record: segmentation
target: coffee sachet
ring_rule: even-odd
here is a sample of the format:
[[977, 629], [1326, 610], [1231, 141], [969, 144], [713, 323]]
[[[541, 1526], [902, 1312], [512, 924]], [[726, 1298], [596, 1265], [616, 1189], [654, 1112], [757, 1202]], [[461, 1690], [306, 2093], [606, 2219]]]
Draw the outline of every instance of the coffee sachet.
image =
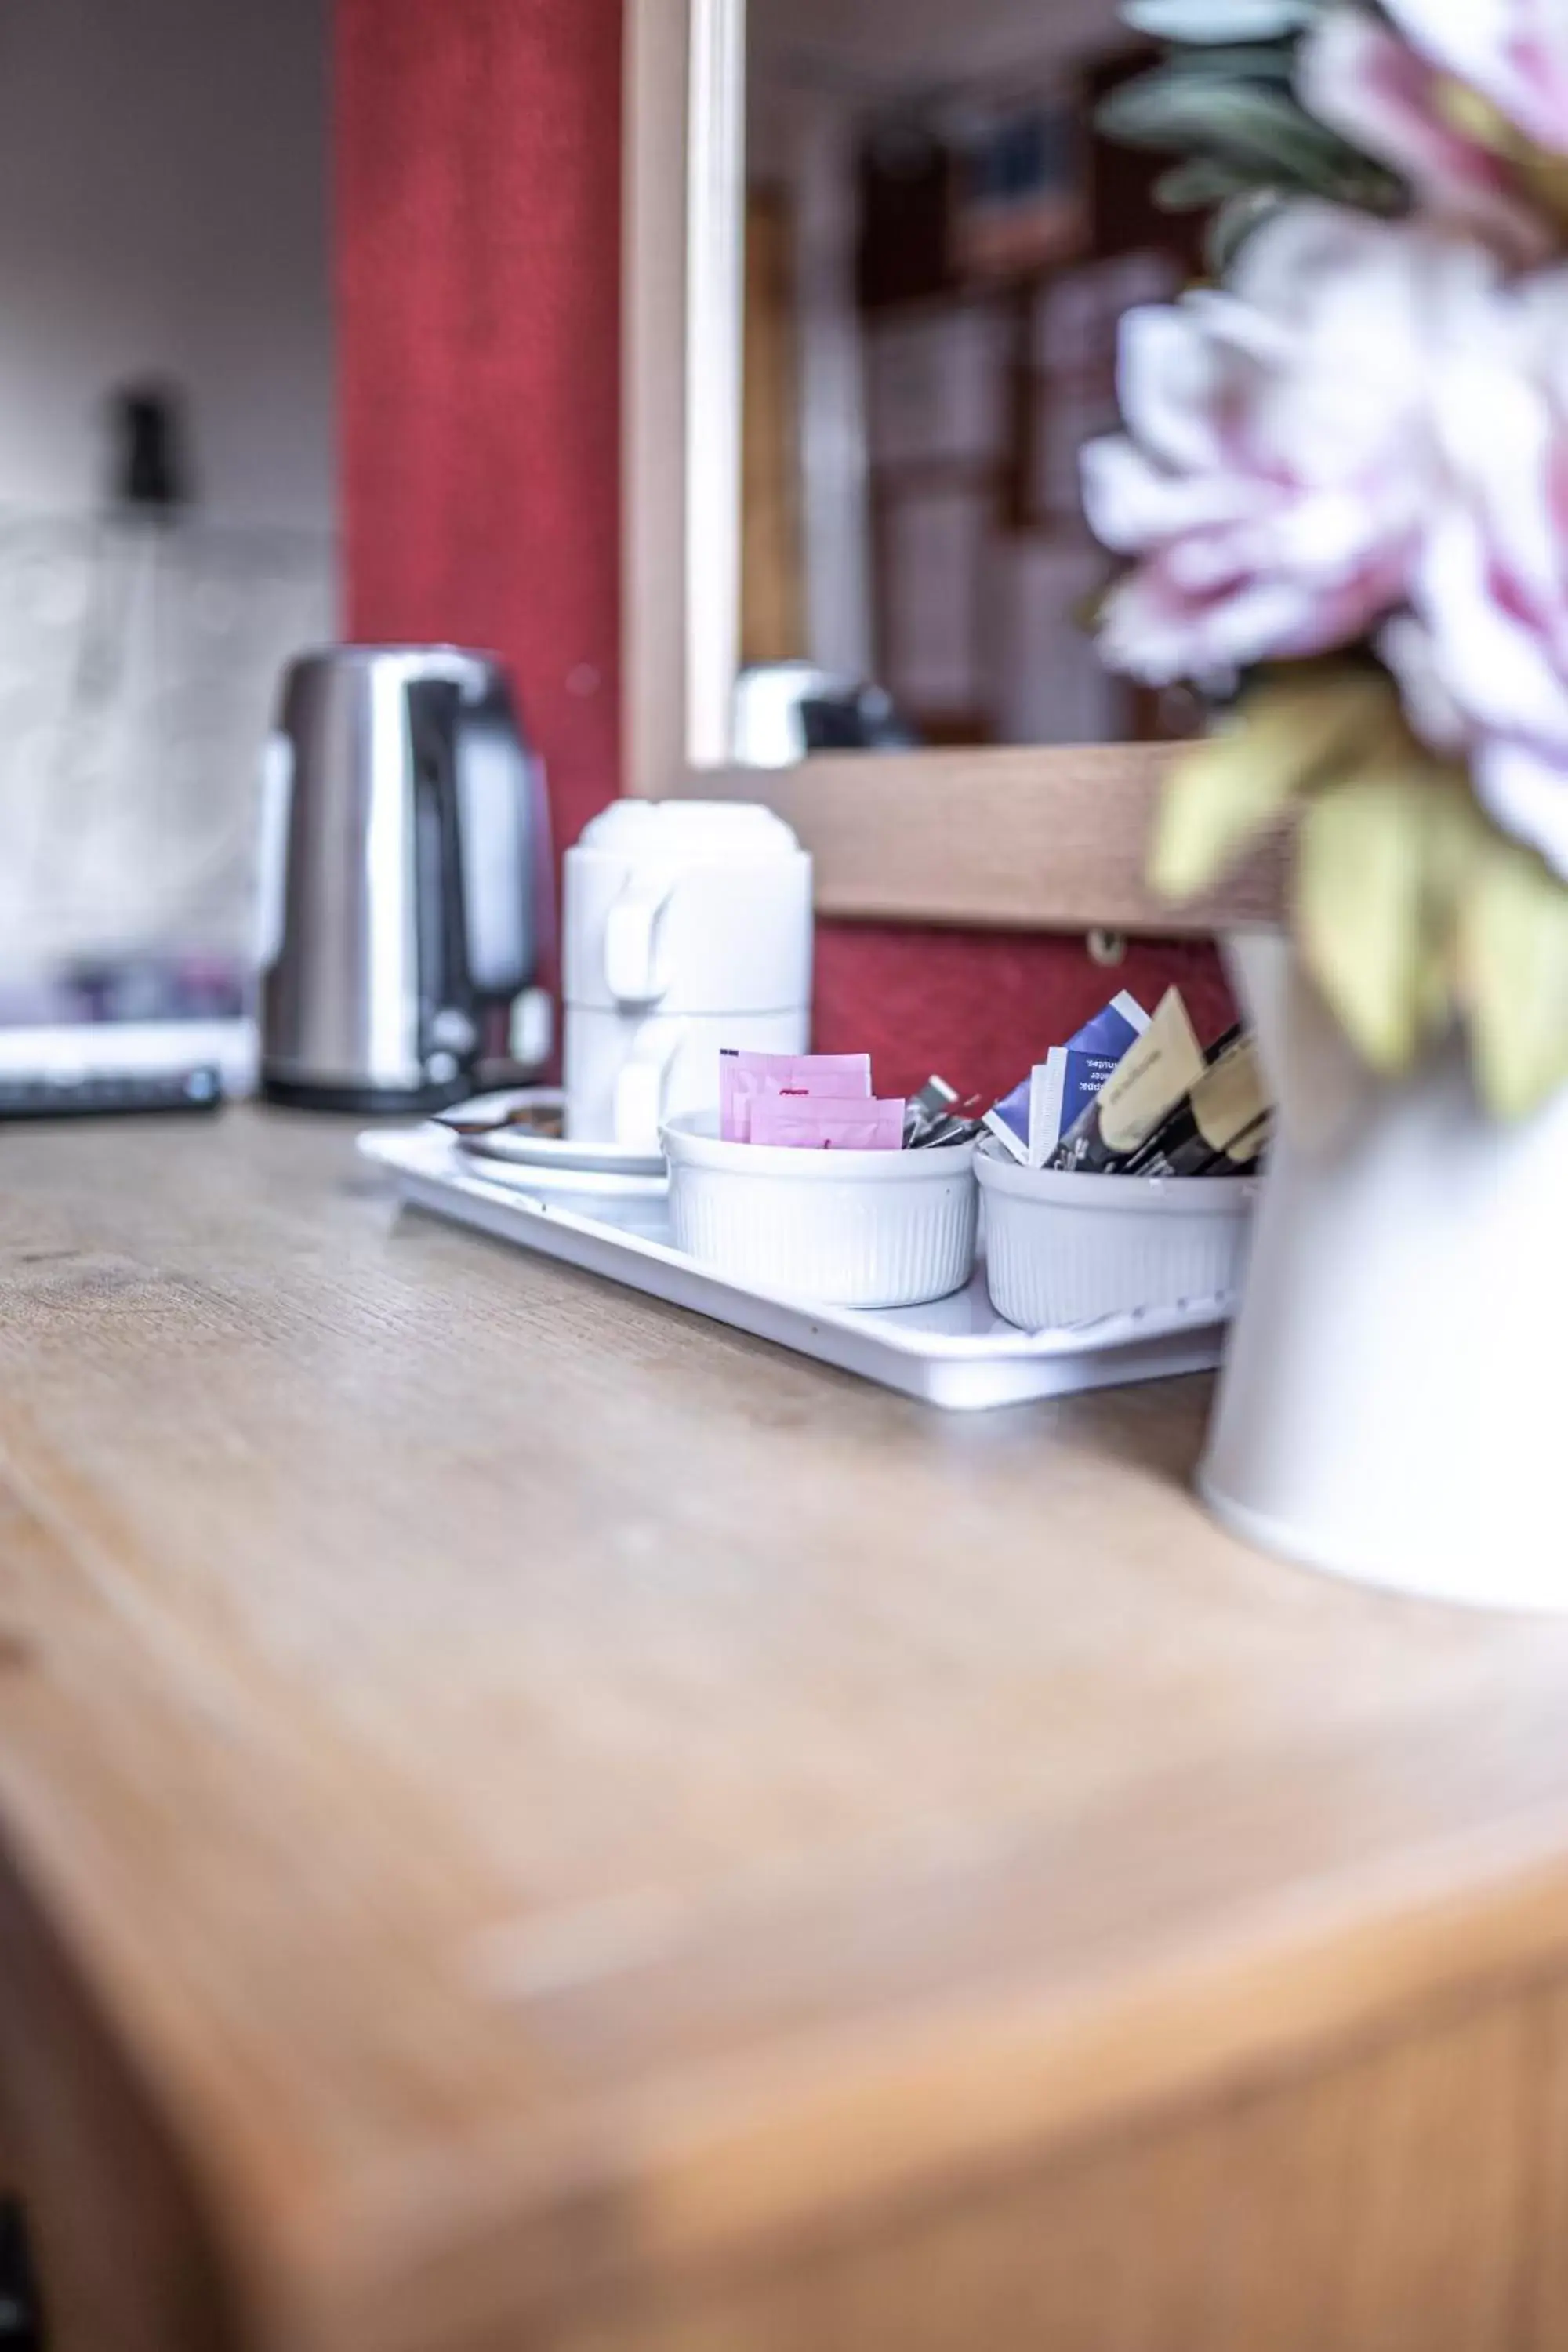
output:
[[1128, 1172], [1165, 1178], [1240, 1174], [1256, 1163], [1267, 1139], [1271, 1108], [1255, 1039], [1245, 1035], [1202, 1074], [1191, 1091], [1133, 1156]]
[[1135, 1040], [1094, 1101], [1068, 1131], [1048, 1162], [1053, 1169], [1083, 1172], [1125, 1172], [1134, 1155], [1172, 1111], [1187, 1096], [1205, 1070], [1205, 1058], [1179, 990], [1169, 990], [1142, 1034]]

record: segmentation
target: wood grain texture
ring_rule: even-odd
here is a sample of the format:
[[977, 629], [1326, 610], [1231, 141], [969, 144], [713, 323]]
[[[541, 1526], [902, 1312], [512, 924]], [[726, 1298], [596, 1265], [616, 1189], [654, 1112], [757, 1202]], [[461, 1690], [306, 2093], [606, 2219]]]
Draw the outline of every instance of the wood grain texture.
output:
[[745, 665], [803, 659], [807, 653], [801, 503], [800, 367], [795, 212], [787, 189], [752, 186], [747, 190], [745, 229], [745, 294], [742, 441], [741, 661]]
[[948, 2203], [914, 2202], [864, 2237], [821, 2241], [808, 2259], [744, 2269], [584, 2326], [562, 2352], [834, 2352], [872, 2345], [903, 2352], [1498, 2352], [1517, 2342], [1531, 2270], [1530, 2123], [1533, 2106], [1531, 2004], [1520, 2001], [1379, 2049], [1286, 2087], [1245, 2092], [1197, 2115], [1164, 2118], [1140, 2137], [1091, 2142], [1044, 2168], [992, 2179]]
[[1543, 1993], [1534, 2006], [1532, 2133], [1530, 2151], [1531, 2195], [1526, 2223], [1531, 2252], [1519, 2333], [1521, 2342], [1551, 2352], [1568, 2342], [1568, 1988], [1561, 1984]]
[[1157, 796], [1173, 752], [1170, 745], [1120, 745], [818, 756], [785, 772], [736, 770], [686, 779], [681, 791], [763, 800], [791, 823], [816, 859], [818, 913], [831, 919], [938, 923], [980, 929], [1110, 929], [1173, 938], [1278, 923], [1285, 907], [1285, 845], [1270, 842], [1210, 894], [1176, 907], [1152, 893], [1144, 875]]
[[690, 0], [625, 0], [621, 347], [622, 782], [626, 793], [651, 797], [670, 793], [688, 767], [687, 344], [688, 175], [687, 143]]
[[[668, 2343], [893, 2351], [884, 2281], [922, 2244], [984, 2272], [996, 2199], [1048, 2247], [1102, 2242], [1106, 2291], [1132, 2264], [1150, 2310], [1209, 2293], [1181, 2245], [1236, 2189], [1295, 2218], [1224, 2303], [1269, 2345], [1276, 2262], [1324, 2296], [1338, 2150], [1354, 2163], [1359, 2347], [1383, 2312], [1493, 2309], [1492, 2212], [1517, 2261], [1561, 2142], [1563, 2067], [1534, 2028], [1522, 2127], [1516, 2023], [1568, 1971], [1568, 1628], [1458, 1616], [1294, 1576], [1216, 1534], [1186, 1495], [1207, 1394], [1193, 1382], [954, 1422], [584, 1276], [392, 1212], [336, 1125], [235, 1113], [205, 1129], [155, 1123], [0, 1136], [0, 2145], [41, 2200], [54, 2274], [108, 2172], [26, 2079], [28, 2049], [97, 2035], [113, 2067], [85, 2105], [157, 2191], [150, 2246], [198, 2248], [207, 2283], [162, 2352], [193, 2352], [208, 2320], [245, 2352], [491, 2352], [679, 2323]], [[1433, 2219], [1393, 2221], [1458, 2109], [1472, 2116], [1484, 2195], [1453, 2144]], [[1023, 2343], [1175, 2342], [1074, 2306], [1059, 2250], [1063, 2318]], [[78, 2323], [62, 2352], [142, 2352], [142, 2337]], [[801, 2331], [807, 2266], [826, 2281], [820, 2332]], [[121, 2293], [169, 2294], [156, 2254]], [[1245, 2109], [1258, 2137], [1209, 2140]]]
[[[164, 2138], [155, 2108], [127, 2074], [122, 2055], [80, 1990], [35, 1901], [0, 1861], [0, 2190], [23, 2200], [37, 2262], [47, 2280], [50, 2341], [95, 2352], [214, 2352], [236, 2340], [222, 2305], [218, 2265], [177, 2160]], [[6, 1544], [43, 1540], [6, 1513], [3, 1528]]]

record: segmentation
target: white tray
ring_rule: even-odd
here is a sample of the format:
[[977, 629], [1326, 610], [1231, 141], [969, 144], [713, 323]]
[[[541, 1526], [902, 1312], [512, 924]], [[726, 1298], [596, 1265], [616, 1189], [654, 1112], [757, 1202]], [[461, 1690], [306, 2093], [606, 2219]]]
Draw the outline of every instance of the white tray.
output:
[[595, 1199], [593, 1195], [530, 1194], [521, 1169], [503, 1180], [481, 1174], [441, 1128], [370, 1130], [358, 1139], [361, 1153], [392, 1171], [403, 1202], [624, 1284], [947, 1410], [979, 1410], [1207, 1370], [1218, 1364], [1234, 1299], [1218, 1297], [1157, 1313], [1126, 1315], [1070, 1329], [1027, 1335], [994, 1315], [980, 1270], [966, 1291], [923, 1307], [865, 1312], [834, 1308], [739, 1286], [670, 1246], [664, 1202]]

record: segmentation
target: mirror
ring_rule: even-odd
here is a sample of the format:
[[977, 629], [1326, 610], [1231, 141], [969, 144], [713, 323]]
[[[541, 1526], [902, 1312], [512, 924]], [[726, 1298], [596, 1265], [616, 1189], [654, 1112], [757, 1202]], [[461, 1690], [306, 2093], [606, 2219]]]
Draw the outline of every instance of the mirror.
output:
[[1102, 141], [1093, 128], [1098, 100], [1145, 58], [1107, 0], [747, 0], [740, 608], [732, 752], [741, 764], [782, 767], [813, 751], [1140, 740], [1172, 731], [1173, 714], [1101, 670], [1084, 618], [1110, 569], [1079, 511], [1078, 449], [1114, 425], [1118, 320], [1131, 304], [1170, 298], [1195, 264], [1191, 217], [1171, 217], [1153, 202], [1159, 162]]

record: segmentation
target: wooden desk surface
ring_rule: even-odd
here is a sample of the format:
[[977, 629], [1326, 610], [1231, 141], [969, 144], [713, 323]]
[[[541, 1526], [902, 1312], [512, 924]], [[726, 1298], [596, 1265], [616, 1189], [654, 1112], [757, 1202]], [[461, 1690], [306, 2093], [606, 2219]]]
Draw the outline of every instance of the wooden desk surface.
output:
[[[65, 2351], [500, 2352], [500, 2347], [871, 2348], [1380, 2344], [1415, 2295], [1433, 2347], [1491, 2343], [1491, 2321], [1563, 2311], [1534, 2260], [1568, 2079], [1557, 1975], [1568, 1966], [1568, 1627], [1469, 1617], [1364, 1595], [1262, 1561], [1211, 1528], [1185, 1491], [1208, 1397], [1203, 1382], [951, 1419], [578, 1275], [393, 1210], [342, 1125], [250, 1113], [216, 1123], [0, 1130], [0, 2157], [31, 2193]], [[1294, 2233], [1363, 2251], [1319, 2293]], [[1300, 2337], [1268, 2321], [1292, 2261], [1314, 2331]]]

